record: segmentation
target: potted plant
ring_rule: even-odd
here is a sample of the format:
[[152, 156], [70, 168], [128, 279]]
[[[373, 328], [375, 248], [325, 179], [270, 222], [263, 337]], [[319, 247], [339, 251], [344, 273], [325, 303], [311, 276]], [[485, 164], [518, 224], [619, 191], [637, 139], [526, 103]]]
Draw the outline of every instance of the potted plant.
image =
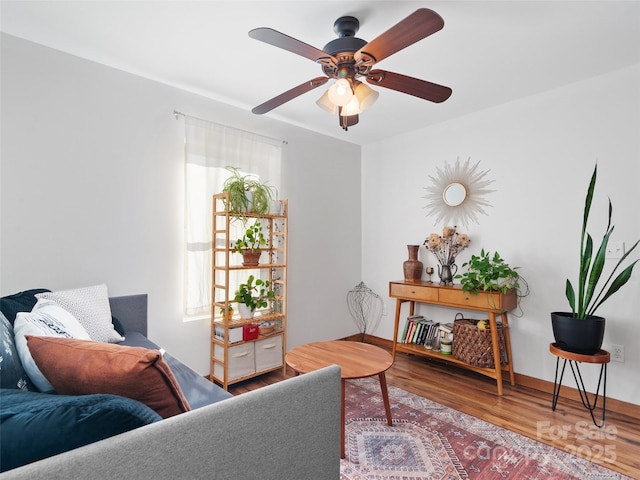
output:
[[229, 303], [226, 307], [224, 306], [220, 308], [220, 313], [224, 321], [225, 320], [230, 320], [233, 316], [233, 306]]
[[245, 283], [240, 284], [235, 292], [234, 301], [238, 303], [238, 308], [242, 319], [253, 318], [256, 309], [267, 308], [271, 299], [275, 298], [275, 293], [270, 287], [270, 282], [267, 280], [257, 279], [251, 274]]
[[463, 291], [476, 295], [482, 291], [499, 291], [504, 294], [513, 289], [515, 290], [519, 303], [520, 299], [528, 295], [529, 291], [527, 282], [517, 271], [519, 267], [512, 267], [506, 263], [497, 251], [492, 254], [488, 251], [482, 249], [480, 255], [472, 255], [469, 261], [464, 263], [462, 267], [468, 270], [464, 273], [455, 277], [460, 280]]
[[251, 210], [252, 205], [252, 201], [247, 177], [242, 175], [237, 168], [228, 166], [226, 169], [231, 172], [231, 176], [227, 178], [223, 184], [222, 192], [229, 194], [229, 203], [226, 207], [230, 214], [237, 216], [244, 216], [245, 213]]
[[276, 193], [275, 188], [261, 182], [254, 175], [242, 175], [236, 167], [227, 166], [226, 169], [231, 172], [231, 176], [227, 178], [223, 184], [222, 192], [229, 194], [229, 204], [226, 209], [233, 215], [239, 217], [243, 217], [247, 212], [251, 212], [261, 216], [269, 213], [271, 200], [275, 197]]
[[605, 327], [605, 318], [594, 315], [598, 308], [609, 298], [629, 281], [638, 258], [616, 275], [618, 269], [633, 250], [638, 246], [639, 240], [621, 257], [608, 276], [602, 281], [608, 243], [614, 228], [611, 224], [612, 214], [612, 205], [609, 199], [608, 223], [600, 246], [594, 256], [592, 236], [586, 230], [597, 177], [597, 163], [589, 184], [584, 207], [580, 247], [580, 261], [577, 285], [577, 294], [571, 281], [567, 278], [565, 294], [572, 312], [551, 312], [552, 326], [556, 343], [562, 350], [589, 355], [596, 353], [601, 348]]
[[275, 188], [255, 179], [248, 179], [249, 190], [252, 195], [252, 212], [260, 216], [270, 213], [271, 209], [271, 202], [276, 196]]
[[266, 240], [262, 231], [262, 225], [258, 219], [246, 229], [242, 237], [234, 242], [232, 250], [243, 255], [243, 266], [255, 266], [259, 264], [259, 260], [261, 253], [260, 247], [266, 245]]

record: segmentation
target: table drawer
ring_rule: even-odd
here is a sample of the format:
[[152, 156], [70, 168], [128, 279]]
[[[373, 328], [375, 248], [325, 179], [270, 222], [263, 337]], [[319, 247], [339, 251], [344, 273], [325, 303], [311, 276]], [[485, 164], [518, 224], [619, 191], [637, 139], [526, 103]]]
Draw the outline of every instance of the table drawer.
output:
[[405, 299], [428, 302], [437, 302], [439, 298], [438, 293], [438, 288], [417, 284], [408, 284], [390, 283], [390, 296]]
[[456, 305], [462, 307], [476, 308], [486, 310], [502, 310], [502, 294], [499, 292], [493, 292], [489, 293], [485, 292], [480, 292], [476, 295], [456, 289], [441, 289], [439, 293], [439, 299], [441, 303], [446, 303]]
[[282, 335], [277, 335], [261, 340], [255, 342], [255, 357], [256, 371], [260, 371], [265, 370], [283, 365], [283, 360]]

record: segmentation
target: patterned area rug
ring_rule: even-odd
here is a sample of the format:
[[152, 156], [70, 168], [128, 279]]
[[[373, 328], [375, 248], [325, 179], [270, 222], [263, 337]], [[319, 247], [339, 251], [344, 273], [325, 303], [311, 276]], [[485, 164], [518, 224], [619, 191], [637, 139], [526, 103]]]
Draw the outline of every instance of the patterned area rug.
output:
[[387, 425], [378, 381], [377, 377], [346, 381], [346, 458], [341, 461], [341, 480], [374, 480], [393, 479], [402, 480], [507, 479], [530, 480], [567, 479], [620, 480], [629, 478], [598, 465], [424, 398], [389, 385], [389, 393], [394, 425]]

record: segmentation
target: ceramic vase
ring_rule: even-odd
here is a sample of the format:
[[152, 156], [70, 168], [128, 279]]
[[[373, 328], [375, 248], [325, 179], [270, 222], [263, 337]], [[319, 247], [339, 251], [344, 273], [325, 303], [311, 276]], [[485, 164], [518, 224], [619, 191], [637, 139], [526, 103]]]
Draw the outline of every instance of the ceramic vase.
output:
[[405, 281], [420, 281], [423, 267], [423, 263], [418, 260], [418, 255], [419, 245], [407, 245], [409, 258], [403, 263], [404, 277]]

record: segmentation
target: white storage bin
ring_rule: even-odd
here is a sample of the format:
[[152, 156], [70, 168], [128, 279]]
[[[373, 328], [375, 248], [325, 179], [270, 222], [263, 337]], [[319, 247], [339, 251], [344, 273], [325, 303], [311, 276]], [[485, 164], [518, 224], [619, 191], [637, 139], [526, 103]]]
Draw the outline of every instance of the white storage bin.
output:
[[255, 363], [257, 372], [268, 369], [277, 367], [283, 365], [282, 335], [272, 336], [255, 342]]
[[[246, 343], [230, 347], [228, 351], [228, 380], [232, 380], [255, 373], [255, 363], [254, 346], [252, 342]], [[215, 363], [214, 368], [214, 375], [219, 378], [224, 378], [223, 369], [223, 365]], [[214, 349], [214, 356], [223, 360], [224, 350], [222, 346], [216, 345]]]
[[214, 344], [214, 352], [213, 357], [221, 361], [224, 361], [224, 347], [220, 345], [216, 344]]
[[234, 343], [241, 342], [243, 339], [243, 331], [242, 327], [236, 327], [238, 328], [233, 328], [229, 329], [229, 343]]

